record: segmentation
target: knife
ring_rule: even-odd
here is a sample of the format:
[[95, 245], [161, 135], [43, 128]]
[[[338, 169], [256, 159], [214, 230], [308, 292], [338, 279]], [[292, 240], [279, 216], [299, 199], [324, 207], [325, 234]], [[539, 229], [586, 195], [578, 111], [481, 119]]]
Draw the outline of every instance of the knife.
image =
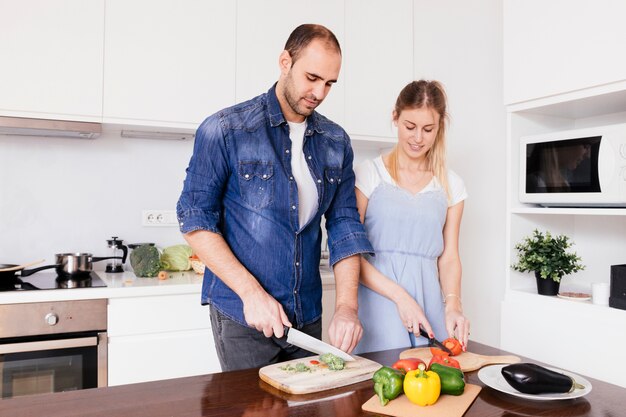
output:
[[420, 335], [428, 339], [429, 341], [428, 345], [431, 346], [435, 346], [440, 349], [449, 354], [452, 355], [452, 351], [435, 338], [430, 338], [428, 334], [425, 330], [420, 327]]
[[287, 335], [287, 343], [294, 345], [311, 352], [319, 354], [331, 353], [341, 358], [346, 361], [352, 361], [356, 360], [352, 356], [341, 350], [335, 347], [294, 328], [285, 327], [285, 331]]

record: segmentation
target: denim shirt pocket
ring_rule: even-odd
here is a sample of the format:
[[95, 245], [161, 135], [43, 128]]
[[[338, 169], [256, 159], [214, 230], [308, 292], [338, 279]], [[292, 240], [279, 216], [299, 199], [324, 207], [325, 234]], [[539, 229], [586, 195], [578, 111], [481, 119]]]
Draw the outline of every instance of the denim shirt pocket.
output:
[[239, 161], [238, 175], [241, 198], [251, 207], [257, 209], [265, 208], [273, 202], [274, 183], [273, 172], [273, 166], [272, 162], [262, 161]]

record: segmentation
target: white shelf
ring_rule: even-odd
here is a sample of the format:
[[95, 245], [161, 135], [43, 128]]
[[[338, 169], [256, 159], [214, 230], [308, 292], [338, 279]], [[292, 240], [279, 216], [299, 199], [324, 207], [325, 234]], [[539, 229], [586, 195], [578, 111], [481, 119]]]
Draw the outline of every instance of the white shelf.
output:
[[511, 208], [511, 214], [530, 215], [564, 215], [587, 216], [626, 216], [626, 208], [565, 208], [533, 206], [527, 206], [523, 207]]

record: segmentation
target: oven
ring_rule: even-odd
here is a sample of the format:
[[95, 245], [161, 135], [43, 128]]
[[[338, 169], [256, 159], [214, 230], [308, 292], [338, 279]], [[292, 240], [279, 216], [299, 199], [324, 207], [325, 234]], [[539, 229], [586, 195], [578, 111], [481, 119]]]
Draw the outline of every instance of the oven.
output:
[[2, 398], [7, 398], [25, 395], [67, 391], [107, 386], [107, 300], [103, 299], [45, 302], [0, 305], [0, 391]]

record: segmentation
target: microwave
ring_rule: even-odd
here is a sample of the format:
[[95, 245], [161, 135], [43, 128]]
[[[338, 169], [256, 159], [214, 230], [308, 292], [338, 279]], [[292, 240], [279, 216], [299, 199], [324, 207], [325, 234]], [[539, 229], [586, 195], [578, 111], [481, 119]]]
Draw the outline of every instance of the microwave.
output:
[[520, 169], [519, 200], [524, 203], [533, 203], [548, 207], [626, 207], [626, 123], [606, 126], [564, 131], [521, 137], [520, 142]]

